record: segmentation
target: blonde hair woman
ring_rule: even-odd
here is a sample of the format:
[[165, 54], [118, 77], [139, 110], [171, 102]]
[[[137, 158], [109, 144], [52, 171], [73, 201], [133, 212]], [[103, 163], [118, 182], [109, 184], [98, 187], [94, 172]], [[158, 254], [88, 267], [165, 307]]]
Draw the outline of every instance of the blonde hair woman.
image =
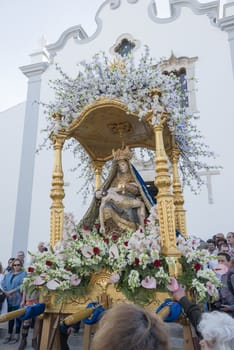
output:
[[94, 350], [159, 350], [168, 350], [170, 349], [168, 341], [168, 331], [166, 326], [157, 315], [147, 311], [144, 309], [132, 304], [119, 304], [104, 313], [104, 315], [101, 320], [99, 328], [94, 337], [91, 349]]

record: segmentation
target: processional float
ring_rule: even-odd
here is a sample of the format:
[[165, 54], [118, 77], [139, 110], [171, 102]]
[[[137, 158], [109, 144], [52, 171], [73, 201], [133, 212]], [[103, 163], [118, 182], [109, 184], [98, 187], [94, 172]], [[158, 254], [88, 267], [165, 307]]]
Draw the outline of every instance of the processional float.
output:
[[[175, 258], [176, 263], [171, 267], [170, 276], [177, 276], [180, 272], [180, 265], [178, 261], [180, 254], [176, 246], [176, 228], [186, 238], [186, 224], [185, 211], [183, 207], [184, 201], [178, 167], [180, 152], [175, 143], [174, 138], [167, 125], [167, 113], [162, 111], [157, 126], [152, 123], [153, 112], [149, 110], [145, 118], [140, 121], [135, 113], [129, 113], [128, 107], [119, 101], [114, 99], [100, 98], [97, 102], [88, 105], [72, 123], [68, 129], [61, 129], [51, 137], [54, 149], [54, 165], [52, 179], [51, 200], [52, 198], [50, 229], [51, 227], [50, 242], [52, 246], [62, 239], [64, 212], [63, 199], [65, 195], [62, 162], [62, 152], [65, 141], [72, 138], [78, 141], [84, 148], [92, 160], [96, 181], [96, 189], [101, 188], [101, 174], [104, 163], [112, 158], [112, 150], [121, 147], [120, 136], [125, 139], [129, 148], [142, 147], [155, 151], [155, 176], [154, 183], [158, 190], [157, 197], [157, 203], [163, 255]], [[71, 315], [67, 322], [76, 321], [91, 314], [90, 310], [84, 310], [86, 304], [95, 300], [101, 303], [105, 303], [109, 308], [113, 303], [127, 302], [126, 297], [109, 283], [110, 274], [106, 271], [100, 271], [91, 278], [91, 287], [88, 295], [66, 303], [61, 306], [54, 303], [49, 303], [44, 316], [40, 350], [48, 347], [50, 336], [50, 331], [58, 314]], [[154, 302], [147, 306], [154, 310], [169, 294], [162, 292], [156, 292]], [[90, 349], [90, 329], [86, 329], [84, 337], [84, 350]], [[54, 113], [54, 119], [59, 122], [63, 116], [59, 113]], [[59, 350], [59, 345], [55, 338], [54, 349]], [[154, 89], [151, 94], [161, 94], [158, 90]], [[163, 311], [163, 319], [169, 311], [167, 309]], [[169, 173], [169, 161], [171, 162], [172, 174]], [[187, 343], [187, 349], [192, 349], [192, 345]]]

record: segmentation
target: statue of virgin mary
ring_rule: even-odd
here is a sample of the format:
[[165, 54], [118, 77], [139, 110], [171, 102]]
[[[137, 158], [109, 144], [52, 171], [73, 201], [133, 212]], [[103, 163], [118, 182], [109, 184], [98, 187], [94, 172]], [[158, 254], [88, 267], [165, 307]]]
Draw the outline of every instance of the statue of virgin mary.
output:
[[111, 170], [107, 179], [100, 190], [96, 191], [96, 192], [91, 205], [81, 221], [79, 225], [85, 225], [92, 227], [96, 221], [100, 221], [100, 233], [105, 234], [112, 233], [114, 232], [120, 234], [125, 230], [128, 229], [135, 231], [139, 227], [143, 228], [145, 219], [148, 215], [151, 208], [156, 202], [154, 198], [149, 191], [144, 181], [136, 169], [131, 163], [130, 160], [133, 154], [131, 150], [127, 147], [113, 151], [113, 162]]

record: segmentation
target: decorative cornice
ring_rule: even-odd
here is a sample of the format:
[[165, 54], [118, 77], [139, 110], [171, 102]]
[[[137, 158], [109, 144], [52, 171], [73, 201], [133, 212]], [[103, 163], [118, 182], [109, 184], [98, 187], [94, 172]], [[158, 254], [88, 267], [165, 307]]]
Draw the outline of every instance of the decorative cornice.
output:
[[181, 9], [184, 7], [188, 7], [189, 8], [197, 15], [207, 15], [211, 20], [211, 24], [215, 25], [218, 17], [219, 11], [219, 0], [214, 1], [207, 3], [200, 3], [199, 1], [195, 0], [170, 0], [170, 4], [171, 16], [167, 18], [161, 18], [157, 17], [156, 9], [155, 4], [156, 6], [155, 1], [151, 1], [151, 2], [148, 8], [148, 12], [151, 19], [156, 22], [161, 23], [166, 23], [171, 22], [175, 20], [179, 17], [181, 13]]
[[29, 78], [34, 77], [40, 75], [45, 72], [49, 65], [49, 63], [47, 62], [40, 62], [38, 63], [32, 64], [24, 66], [19, 67], [23, 74], [27, 76]]
[[232, 16], [221, 18], [218, 22], [218, 26], [219, 26], [221, 30], [228, 32], [233, 32], [234, 30], [234, 15]]
[[46, 48], [49, 53], [51, 58], [53, 58], [56, 54], [56, 52], [62, 49], [65, 45], [69, 38], [73, 37], [76, 41], [80, 42], [83, 40], [87, 39], [88, 37], [87, 33], [84, 30], [81, 25], [77, 25], [69, 28], [61, 34], [60, 38], [54, 43], [52, 44], [46, 45]]

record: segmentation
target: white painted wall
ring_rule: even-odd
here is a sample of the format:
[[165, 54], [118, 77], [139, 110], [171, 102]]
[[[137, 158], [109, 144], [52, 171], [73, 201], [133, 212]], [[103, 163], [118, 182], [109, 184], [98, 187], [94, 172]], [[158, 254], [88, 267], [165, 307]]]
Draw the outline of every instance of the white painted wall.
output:
[[24, 123], [25, 103], [21, 103], [5, 111], [0, 113], [1, 134], [0, 143], [0, 159], [1, 163], [0, 190], [0, 209], [1, 217], [0, 221], [1, 243], [1, 252], [0, 261], [2, 261], [4, 266], [6, 265], [8, 259], [11, 255], [11, 245], [13, 234], [15, 215], [16, 200], [18, 183], [18, 178], [20, 162], [22, 138]]

